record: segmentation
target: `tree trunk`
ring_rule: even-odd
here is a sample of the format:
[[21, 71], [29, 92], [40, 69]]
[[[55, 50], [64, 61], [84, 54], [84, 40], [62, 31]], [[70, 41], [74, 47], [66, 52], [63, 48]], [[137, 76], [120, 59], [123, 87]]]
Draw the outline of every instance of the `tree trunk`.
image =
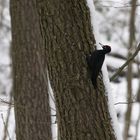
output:
[[47, 65], [46, 61], [45, 46], [44, 46], [40, 30], [39, 21], [39, 17], [37, 13], [35, 0], [20, 0], [22, 1], [14, 0], [10, 0], [11, 24], [12, 22], [12, 50], [13, 72], [13, 88], [15, 108], [16, 133], [17, 140], [52, 140], [51, 129], [51, 119], [49, 103], [48, 89], [47, 84], [43, 76], [42, 69], [45, 73], [46, 65]]
[[[132, 9], [131, 10], [130, 20], [129, 33], [129, 48], [128, 48], [129, 50], [133, 48], [134, 48], [135, 34], [135, 20], [136, 6], [137, 0], [131, 0]], [[127, 140], [129, 136], [129, 130], [131, 123], [131, 118], [132, 108], [132, 104], [128, 104], [127, 110], [125, 116], [125, 120], [124, 135], [124, 140]], [[128, 66], [127, 77], [127, 90], [128, 102], [131, 102], [132, 100], [132, 76], [133, 78], [132, 73], [133, 75], [132, 68], [132, 62], [130, 62]], [[128, 52], [128, 56], [129, 58], [132, 54], [132, 52]]]
[[53, 89], [56, 101], [56, 103], [59, 137], [60, 140], [115, 140], [114, 131], [111, 124], [111, 119], [109, 114], [107, 102], [107, 98], [105, 95], [105, 90], [104, 85], [102, 81], [102, 74], [98, 81], [98, 89], [99, 90], [95, 91], [91, 83], [90, 77], [86, 75], [88, 75], [85, 54], [89, 53], [93, 49], [93, 45], [95, 42], [90, 22], [89, 10], [85, 0], [42, 0], [40, 1], [38, 0], [38, 9], [40, 17], [40, 25], [45, 42], [47, 55], [47, 61], [50, 79], [51, 85]]

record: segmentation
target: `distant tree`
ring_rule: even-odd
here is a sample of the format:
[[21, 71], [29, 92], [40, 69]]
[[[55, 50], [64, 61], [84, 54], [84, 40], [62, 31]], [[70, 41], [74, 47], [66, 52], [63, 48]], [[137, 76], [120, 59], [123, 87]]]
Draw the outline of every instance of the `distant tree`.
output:
[[47, 0], [37, 0], [37, 8], [39, 13], [40, 19], [40, 25], [43, 37], [46, 47], [48, 69], [51, 85], [53, 89], [56, 102], [57, 115], [58, 129], [58, 134], [59, 140], [116, 140], [113, 129], [111, 123], [110, 115], [108, 109], [108, 100], [105, 94], [105, 90], [101, 72], [100, 75], [100, 79], [98, 76], [98, 90], [95, 91], [92, 84], [89, 75], [88, 77], [87, 66], [85, 56], [87, 54], [94, 49], [94, 45], [95, 41], [90, 22], [89, 10], [86, 3], [86, 0]]
[[11, 23], [12, 25], [12, 51], [13, 73], [13, 89], [14, 97], [16, 129], [16, 134], [17, 140], [52, 140], [51, 127], [51, 119], [49, 103], [48, 89], [44, 74], [46, 70], [47, 62], [46, 51], [46, 47], [43, 43], [43, 40], [41, 35], [39, 22], [39, 18], [36, 7], [36, 0], [10, 0]]
[[[128, 48], [129, 50], [133, 48], [134, 48], [135, 44], [135, 23], [136, 15], [136, 11], [137, 5], [136, 7], [137, 1], [138, 0], [131, 0], [131, 4], [132, 8], [130, 14], [130, 18], [129, 25], [130, 23], [129, 30], [129, 44], [128, 42], [129, 46]], [[127, 94], [128, 102], [131, 102], [132, 100], [132, 85], [133, 71], [132, 66], [133, 62], [130, 62], [128, 66], [127, 75]], [[132, 105], [133, 104], [128, 104], [125, 116], [125, 120], [124, 135], [124, 140], [127, 140], [129, 136], [129, 131], [131, 123], [132, 106]], [[132, 52], [130, 51], [128, 51], [128, 57], [132, 56]]]

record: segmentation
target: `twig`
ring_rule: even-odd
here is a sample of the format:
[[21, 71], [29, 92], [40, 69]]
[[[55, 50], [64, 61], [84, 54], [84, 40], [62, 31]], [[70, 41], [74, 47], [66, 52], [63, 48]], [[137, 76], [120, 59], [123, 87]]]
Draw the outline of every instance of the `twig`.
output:
[[6, 128], [6, 131], [9, 138], [9, 140], [11, 140], [9, 132], [7, 127], [6, 126], [6, 124], [4, 120], [3, 114], [1, 114], [1, 116], [4, 126], [4, 128]]
[[14, 103], [10, 102], [12, 101], [8, 102], [10, 101], [5, 101], [4, 99], [0, 98], [0, 102], [13, 106], [14, 106]]
[[136, 101], [131, 101], [133, 102], [118, 102], [113, 105], [116, 105], [125, 104], [129, 104], [136, 103]]
[[[0, 98], [0, 102], [4, 103], [8, 105], [14, 106], [15, 104], [11, 102], [6, 101]], [[50, 110], [56, 111], [54, 108], [50, 107], [52, 109]], [[20, 106], [22, 108], [26, 108], [24, 106]], [[19, 106], [18, 105], [18, 107], [19, 107]]]
[[10, 139], [9, 135], [7, 131], [8, 131], [8, 128], [10, 116], [12, 106], [11, 102], [12, 104], [12, 91], [10, 95], [10, 101], [9, 99], [10, 104], [8, 106], [7, 115], [5, 123], [4, 131], [4, 135], [2, 140], [6, 140], [8, 135], [9, 138]]
[[110, 81], [116, 80], [115, 79], [122, 71], [130, 62], [131, 61], [133, 60], [138, 53], [140, 49], [140, 43], [139, 43], [137, 48], [136, 49], [136, 50], [132, 56], [128, 58], [128, 59], [117, 71], [110, 79]]
[[[115, 8], [131, 8], [133, 6], [129, 5], [118, 6], [106, 5], [105, 5], [101, 4], [102, 7]], [[137, 8], [138, 6], [139, 8], [140, 4], [136, 4]]]

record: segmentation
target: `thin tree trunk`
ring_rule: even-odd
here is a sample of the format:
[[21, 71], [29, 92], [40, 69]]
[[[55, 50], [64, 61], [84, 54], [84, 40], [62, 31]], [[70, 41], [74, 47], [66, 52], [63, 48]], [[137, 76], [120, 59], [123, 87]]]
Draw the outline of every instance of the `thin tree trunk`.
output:
[[[40, 31], [39, 24], [39, 18], [37, 13], [36, 4], [36, 0], [10, 0], [11, 24], [12, 22], [12, 50], [13, 72], [13, 90], [14, 96], [15, 112], [16, 130], [16, 134], [17, 140], [52, 140], [51, 129], [51, 119], [49, 103], [48, 89], [46, 81], [44, 79], [43, 74], [41, 69], [46, 70], [46, 62], [45, 47], [43, 43], [42, 38]], [[38, 55], [39, 55], [41, 60], [38, 60]], [[41, 62], [41, 67], [40, 65]]]
[[[131, 12], [130, 19], [129, 34], [130, 32], [129, 39], [129, 48], [127, 49], [131, 49], [135, 46], [133, 46], [135, 38], [135, 20], [136, 4], [137, 0], [132, 0], [131, 3], [132, 7]], [[127, 110], [125, 116], [125, 120], [124, 135], [124, 140], [128, 140], [127, 139], [129, 135], [129, 130], [131, 122], [131, 116], [132, 108], [132, 104], [128, 104]], [[128, 66], [127, 77], [127, 90], [128, 102], [131, 102], [132, 100], [132, 62], [130, 62]], [[132, 55], [130, 51], [128, 54], [128, 58], [129, 57]]]
[[[138, 90], [136, 96], [137, 94], [137, 99], [136, 100], [139, 104], [139, 115], [136, 122], [136, 124], [135, 128], [136, 126], [135, 131], [136, 131], [134, 140], [137, 140], [138, 139], [139, 131], [140, 117], [140, 74], [138, 77], [139, 81], [139, 85]], [[140, 72], [139, 64], [137, 62], [137, 68], [139, 74]], [[137, 61], [139, 61], [139, 56], [137, 56]]]
[[134, 127], [136, 127], [135, 131], [136, 131], [135, 135], [134, 140], [138, 140], [139, 130], [140, 117], [140, 104], [139, 106], [139, 113], [138, 111], [139, 114], [136, 122], [136, 126]]
[[95, 91], [88, 76], [85, 55], [91, 51], [92, 51], [95, 40], [92, 31], [90, 21], [89, 10], [85, 0], [44, 0], [40, 1], [38, 0], [38, 9], [40, 17], [40, 25], [42, 30], [42, 34], [45, 40], [47, 48], [46, 52], [49, 74], [51, 85], [53, 89], [56, 101], [59, 140], [115, 140], [114, 130], [113, 130], [107, 104], [107, 97], [105, 96], [105, 92], [104, 85], [102, 81], [102, 76], [98, 80], [98, 84], [99, 90]]

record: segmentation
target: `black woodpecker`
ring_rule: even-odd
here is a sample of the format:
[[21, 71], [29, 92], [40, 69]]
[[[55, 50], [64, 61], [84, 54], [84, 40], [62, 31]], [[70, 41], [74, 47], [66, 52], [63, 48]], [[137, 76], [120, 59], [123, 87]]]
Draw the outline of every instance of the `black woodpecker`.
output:
[[96, 50], [89, 55], [86, 56], [86, 60], [88, 65], [88, 67], [90, 74], [92, 83], [95, 89], [97, 89], [97, 78], [101, 69], [105, 58], [105, 54], [109, 53], [110, 51], [111, 53], [111, 47], [107, 45], [101, 45], [103, 49], [104, 50]]

